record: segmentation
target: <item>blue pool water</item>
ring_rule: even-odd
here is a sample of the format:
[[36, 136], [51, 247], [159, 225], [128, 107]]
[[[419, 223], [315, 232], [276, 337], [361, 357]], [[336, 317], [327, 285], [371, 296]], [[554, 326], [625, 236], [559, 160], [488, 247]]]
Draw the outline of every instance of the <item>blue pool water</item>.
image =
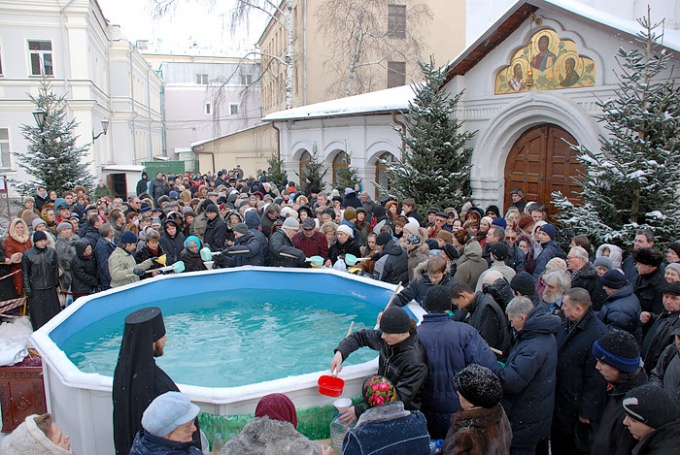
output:
[[[75, 365], [84, 372], [97, 373], [112, 376], [116, 363], [126, 316], [137, 309], [148, 306], [162, 307], [168, 338], [164, 355], [157, 359], [158, 364], [178, 383], [209, 387], [232, 387], [319, 371], [328, 370], [334, 349], [345, 336], [352, 320], [355, 331], [374, 327], [379, 308], [356, 298], [305, 291], [283, 292], [276, 290], [240, 289], [236, 291], [203, 293], [188, 297], [164, 299], [146, 303], [106, 317], [83, 328], [61, 343], [60, 347]], [[345, 361], [346, 365], [358, 364], [375, 358], [378, 353], [369, 349], [361, 349]]]

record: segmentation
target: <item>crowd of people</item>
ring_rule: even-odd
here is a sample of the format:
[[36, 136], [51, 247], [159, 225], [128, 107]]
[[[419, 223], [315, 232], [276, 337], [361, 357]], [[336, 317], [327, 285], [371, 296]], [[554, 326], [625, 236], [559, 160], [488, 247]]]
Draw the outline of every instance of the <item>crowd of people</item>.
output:
[[[408, 439], [411, 453], [430, 453], [433, 443], [441, 453], [583, 454], [590, 453], [674, 453], [680, 443], [680, 242], [671, 243], [664, 252], [656, 247], [653, 232], [640, 229], [632, 245], [592, 245], [586, 235], [564, 240], [540, 204], [526, 201], [521, 190], [512, 190], [512, 204], [504, 214], [495, 206], [432, 207], [422, 212], [413, 198], [374, 200], [358, 187], [324, 193], [309, 179], [301, 189], [292, 181], [278, 187], [264, 175], [248, 179], [237, 170], [209, 175], [163, 176], [140, 180], [136, 195], [125, 200], [103, 196], [92, 203], [82, 187], [58, 196], [41, 187], [35, 198], [27, 196], [3, 243], [0, 290], [4, 302], [24, 296], [35, 330], [61, 310], [65, 300], [154, 277], [162, 267], [182, 261], [187, 272], [247, 265], [279, 267], [328, 267], [402, 286], [391, 308], [381, 316], [379, 329], [354, 332], [338, 345], [330, 367], [338, 372], [350, 352], [364, 346], [380, 351], [378, 378], [364, 385], [392, 391], [377, 401], [366, 400], [342, 412], [341, 423], [357, 425], [346, 435], [344, 453], [406, 453], [394, 449]], [[414, 300], [428, 313], [417, 328], [402, 307]], [[207, 262], [204, 249], [216, 254]], [[381, 411], [371, 410], [397, 401]]]

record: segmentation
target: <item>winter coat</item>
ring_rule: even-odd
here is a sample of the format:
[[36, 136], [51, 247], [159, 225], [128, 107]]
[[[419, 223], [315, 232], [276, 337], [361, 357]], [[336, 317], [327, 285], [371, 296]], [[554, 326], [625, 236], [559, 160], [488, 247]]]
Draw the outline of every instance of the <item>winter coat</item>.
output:
[[[147, 270], [159, 269], [159, 268], [163, 267], [161, 263], [156, 262], [156, 259], [165, 254], [165, 252], [159, 242], [158, 248], [155, 252], [151, 250], [145, 242], [141, 249], [138, 249], [134, 256], [136, 263], [140, 264], [148, 260], [152, 261], [151, 265]], [[153, 276], [150, 274], [144, 275], [141, 279], [151, 278]]]
[[540, 276], [544, 272], [548, 262], [555, 257], [563, 258], [564, 256], [563, 252], [558, 243], [553, 240], [541, 245], [542, 249], [535, 262], [534, 270], [532, 275], [534, 282], [538, 282]]
[[454, 376], [468, 365], [475, 363], [492, 369], [497, 364], [496, 357], [484, 340], [474, 328], [464, 323], [452, 321], [447, 313], [431, 313], [424, 315], [421, 325], [417, 329], [418, 339], [426, 353], [428, 369], [428, 376], [423, 386], [421, 411], [426, 415], [428, 431], [433, 439], [442, 439], [446, 436], [452, 417], [459, 409], [460, 405], [458, 395], [454, 388]]
[[[185, 235], [180, 231], [179, 226], [176, 222], [171, 220], [166, 222], [162, 235], [159, 243], [164, 253], [167, 255], [166, 260], [166, 265], [171, 265], [180, 260], [181, 253], [184, 248], [184, 243], [186, 239]], [[174, 237], [170, 237], [165, 228], [168, 222], [176, 225], [176, 233]]]
[[475, 292], [481, 291], [483, 286], [483, 282], [484, 278], [488, 272], [492, 271], [497, 271], [502, 274], [507, 281], [509, 283], [516, 274], [515, 270], [508, 266], [503, 262], [497, 261], [493, 261], [490, 267], [482, 273], [478, 279], [475, 289]]
[[558, 428], [563, 434], [573, 434], [575, 426], [581, 416], [593, 422], [598, 422], [602, 413], [606, 396], [606, 381], [595, 368], [596, 360], [592, 353], [592, 345], [602, 336], [610, 331], [599, 319], [590, 308], [580, 321], [573, 324], [565, 319], [557, 333], [558, 353], [557, 380], [556, 385], [555, 410], [553, 420], [553, 428]]
[[[336, 239], [333, 243], [328, 250], [328, 258], [333, 265], [339, 258], [343, 258], [347, 254], [354, 254], [357, 258], [361, 256], [360, 246], [358, 241], [355, 237], [350, 237], [343, 245]], [[325, 235], [321, 234], [323, 235], [325, 242]]]
[[15, 429], [12, 433], [5, 435], [0, 446], [0, 455], [68, 455], [73, 452], [62, 448], [53, 443], [35, 423], [35, 419], [39, 415], [33, 414], [25, 418], [24, 422]]
[[498, 356], [499, 361], [507, 358], [509, 351], [511, 340], [509, 330], [509, 325], [507, 319], [496, 302], [491, 297], [480, 292], [478, 292], [471, 303], [465, 308], [468, 313], [466, 321], [473, 327], [478, 330], [483, 339], [492, 347], [504, 353]]
[[166, 194], [166, 188], [165, 181], [161, 179], [155, 178], [150, 182], [148, 192], [156, 203], [160, 197]]
[[655, 271], [646, 275], [638, 275], [634, 288], [640, 303], [641, 310], [655, 314], [661, 314], [665, 309], [663, 305], [663, 293], [662, 289], [667, 285], [662, 267], [658, 267]]
[[[411, 300], [414, 300], [424, 307], [424, 303], [427, 292], [433, 286], [427, 274], [427, 263], [421, 263], [414, 271], [414, 279], [409, 281], [408, 285], [400, 291], [395, 298], [393, 304], [403, 307], [408, 304]], [[458, 281], [446, 272], [439, 285], [449, 287]]]
[[662, 314], [653, 319], [653, 322], [643, 339], [641, 349], [641, 354], [645, 370], [649, 374], [656, 365], [661, 354], [668, 345], [674, 342], [674, 337], [672, 334], [674, 328], [678, 326], [678, 322], [680, 315], [680, 310], [672, 313], [665, 311]]
[[149, 182], [148, 178], [143, 177], [143, 178], [138, 181], [136, 185], [136, 195], [139, 196], [139, 195], [148, 191]]
[[[245, 223], [249, 229], [254, 235], [259, 242], [262, 249], [261, 253], [265, 259], [265, 265], [269, 265], [269, 253], [268, 242], [267, 238], [261, 231], [260, 223], [260, 219], [257, 211], [253, 210], [248, 210], [245, 214]], [[327, 249], [327, 242], [326, 247]]]
[[680, 421], [676, 421], [668, 423], [658, 428], [640, 441], [632, 451], [632, 455], [676, 455], [680, 446]]
[[633, 335], [640, 344], [641, 342], [642, 332], [642, 328], [640, 319], [641, 309], [639, 301], [637, 297], [633, 292], [633, 287], [630, 285], [616, 291], [608, 296], [598, 314], [599, 319], [609, 327], [627, 332]]
[[465, 245], [463, 253], [457, 263], [457, 269], [454, 277], [459, 281], [467, 283], [471, 288], [475, 288], [480, 275], [486, 270], [488, 269], [488, 264], [482, 257], [482, 248], [478, 241], [471, 241]]
[[512, 431], [507, 417], [500, 404], [490, 408], [475, 408], [467, 410], [459, 410], [452, 418], [450, 427], [444, 443], [442, 453], [446, 455], [508, 455], [512, 439]]
[[22, 270], [25, 294], [29, 295], [36, 290], [43, 290], [55, 288], [59, 286], [57, 251], [49, 247], [40, 250], [34, 246], [24, 253], [22, 261]]
[[156, 436], [146, 432], [142, 428], [136, 435], [131, 448], [129, 455], [202, 455], [202, 451], [196, 447], [190, 442], [184, 443], [171, 441], [162, 437]]
[[109, 268], [109, 263], [108, 261], [110, 256], [116, 248], [116, 245], [112, 242], [104, 238], [101, 238], [94, 247], [95, 258], [96, 258], [100, 284], [102, 290], [111, 289], [111, 276]]
[[361, 415], [355, 427], [349, 430], [345, 435], [342, 447], [342, 455], [362, 455], [366, 454], [381, 455], [430, 455], [429, 444], [430, 440], [424, 415], [418, 411], [405, 411], [403, 403], [397, 401], [370, 408]]
[[679, 408], [680, 406], [680, 354], [675, 342], [666, 347], [660, 356], [656, 365], [653, 369], [650, 376], [650, 382], [665, 389], [668, 394], [675, 400]]
[[109, 269], [111, 276], [111, 287], [113, 288], [136, 282], [140, 280], [138, 276], [134, 274], [133, 270], [136, 266], [144, 270], [148, 270], [154, 263], [152, 259], [149, 259], [139, 264], [136, 264], [135, 257], [121, 247], [117, 247], [111, 254], [108, 261]]
[[198, 237], [203, 243], [207, 225], [207, 219], [205, 213], [201, 213], [196, 216], [193, 221], [191, 225], [189, 230], [191, 235]]
[[347, 208], [348, 207], [358, 208], [362, 207], [362, 205], [361, 200], [357, 197], [357, 193], [355, 192], [351, 192], [345, 196], [342, 202], [343, 207]]
[[499, 278], [493, 283], [483, 286], [483, 290], [484, 294], [489, 295], [498, 305], [504, 314], [508, 303], [515, 297], [509, 283], [505, 278]]
[[69, 239], [59, 236], [56, 241], [55, 248], [59, 262], [59, 266], [62, 272], [60, 279], [60, 285], [63, 290], [67, 290], [70, 288], [72, 279], [71, 272], [71, 263], [73, 258], [76, 254], [76, 250], [75, 246], [79, 239], [78, 235], [72, 235]]
[[540, 441], [549, 437], [554, 407], [556, 376], [555, 371], [557, 364], [557, 343], [555, 335], [561, 324], [560, 318], [544, 312], [538, 307], [527, 317], [524, 328], [515, 335], [510, 353], [503, 368], [496, 364], [492, 369], [500, 379], [504, 390], [502, 405], [509, 419], [513, 433], [513, 448], [532, 448]]
[[611, 384], [611, 388], [608, 392], [609, 395], [605, 409], [600, 422], [594, 434], [592, 450], [592, 454], [603, 455], [629, 455], [637, 442], [632, 436], [628, 429], [623, 425], [623, 421], [627, 414], [623, 408], [622, 404], [625, 394], [634, 388], [643, 385], [647, 382], [647, 375], [641, 368], [636, 375], [629, 379], [615, 384]]
[[80, 228], [78, 232], [79, 237], [88, 241], [92, 246], [94, 248], [97, 242], [101, 237], [98, 230], [88, 222], [85, 222]]
[[374, 278], [381, 281], [393, 284], [404, 283], [408, 282], [408, 259], [406, 251], [392, 238], [388, 243], [384, 245], [381, 258], [377, 262], [374, 269]]
[[77, 243], [76, 248], [77, 253], [71, 264], [73, 277], [72, 290], [73, 294], [91, 294], [98, 291], [99, 286], [99, 279], [97, 271], [97, 262], [93, 254], [89, 259], [84, 257], [85, 250], [89, 244], [84, 238]]
[[302, 251], [294, 247], [292, 240], [288, 236], [282, 229], [278, 229], [270, 236], [269, 241], [270, 265], [273, 267], [278, 267], [305, 268], [307, 267], [305, 254]]
[[324, 234], [316, 230], [312, 238], [307, 237], [304, 232], [298, 232], [293, 237], [293, 242], [294, 246], [302, 251], [306, 257], [319, 256], [325, 259], [328, 258], [329, 252], [327, 239]]
[[207, 270], [207, 269], [200, 255], [200, 250], [203, 244], [199, 243], [198, 248], [198, 252], [194, 253], [189, 250], [186, 246], [186, 240], [185, 242], [185, 249], [181, 252], [180, 256], [180, 260], [184, 261], [185, 267], [185, 271], [189, 272]]
[[214, 252], [221, 251], [226, 246], [227, 226], [224, 220], [219, 215], [213, 220], [206, 219], [207, 221], [203, 243], [207, 246]]
[[272, 226], [276, 218], [273, 220], [268, 216], [266, 208], [265, 210], [260, 217], [260, 223], [262, 230], [262, 232], [268, 239], [272, 233]]
[[247, 423], [239, 435], [227, 442], [222, 450], [221, 455], [301, 455], [305, 454], [316, 455], [321, 455], [321, 445], [308, 439], [297, 431], [291, 423], [272, 419], [266, 417], [257, 417]]
[[595, 267], [591, 263], [587, 263], [582, 269], [572, 275], [572, 288], [577, 287], [586, 289], [590, 295], [594, 311], [598, 312], [601, 308], [607, 298], [607, 295], [602, 286], [599, 276]]
[[[378, 370], [379, 375], [387, 377], [394, 385], [397, 393], [398, 399], [403, 402], [406, 409], [415, 410], [420, 409], [421, 397], [421, 388], [427, 377], [428, 371], [425, 353], [415, 334], [395, 345], [390, 346], [381, 338], [382, 332], [378, 330], [360, 330], [351, 334], [339, 343], [335, 351], [342, 354], [343, 361], [353, 352], [362, 347], [367, 347], [380, 352]], [[366, 410], [365, 405], [362, 403], [355, 406], [357, 417]]]
[[410, 251], [407, 251], [408, 261], [408, 278], [409, 282], [415, 278], [415, 269], [429, 259], [429, 247], [425, 244], [423, 244]]
[[[509, 256], [508, 265], [514, 269], [516, 273], [521, 273], [519, 272], [525, 271], [526, 265], [527, 267], [526, 255], [523, 250], [522, 251], [516, 243], [510, 249], [510, 254]], [[530, 273], [534, 271], [528, 271]]]
[[228, 267], [237, 267], [246, 265], [257, 266], [265, 266], [265, 259], [262, 253], [262, 249], [260, 243], [253, 233], [249, 231], [239, 238], [235, 239], [234, 246], [224, 249], [222, 255], [217, 256], [220, 263]]
[[[24, 222], [24, 235], [20, 236], [16, 230], [16, 225], [24, 221], [18, 218], [15, 218], [10, 224], [8, 236], [4, 240], [3, 245], [6, 257], [10, 259], [13, 254], [18, 252], [23, 254], [32, 247], [32, 242], [30, 239], [28, 227]], [[10, 267], [9, 272], [11, 273], [19, 271], [13, 275], [12, 280], [16, 289], [17, 295], [21, 296], [24, 292], [23, 275], [21, 271], [22, 269], [22, 264], [21, 263], [13, 263]]]

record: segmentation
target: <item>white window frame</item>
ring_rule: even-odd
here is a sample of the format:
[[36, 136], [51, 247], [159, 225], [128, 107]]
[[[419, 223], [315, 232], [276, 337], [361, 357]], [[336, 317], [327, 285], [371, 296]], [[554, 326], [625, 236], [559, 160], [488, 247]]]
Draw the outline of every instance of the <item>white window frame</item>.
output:
[[[239, 114], [239, 104], [237, 103], [230, 103], [229, 106], [229, 114], [232, 116], [238, 116]], [[234, 108], [236, 108], [236, 112], [234, 114]]]
[[208, 74], [198, 74], [197, 72], [196, 77], [196, 83], [199, 85], [208, 85]]
[[[11, 156], [10, 139], [9, 128], [0, 127], [0, 131], [5, 130], [7, 133], [7, 138], [5, 139], [0, 138], [0, 169], [11, 169], [12, 161]], [[6, 154], [9, 163], [5, 163], [2, 156]]]
[[204, 114], [207, 115], [212, 115], [213, 111], [213, 103], [210, 101], [206, 101], [204, 105]]
[[[28, 54], [28, 69], [30, 77], [54, 77], [54, 65], [53, 44], [52, 40], [46, 39], [27, 39], [26, 43]], [[49, 43], [51, 49], [47, 50], [31, 50], [31, 43]], [[33, 55], [37, 55], [39, 60], [40, 72], [38, 75], [33, 72]], [[51, 69], [51, 74], [46, 74], [45, 56], [50, 55]]]
[[241, 85], [243, 85], [248, 86], [252, 84], [252, 75], [248, 74], [242, 74], [241, 77]]

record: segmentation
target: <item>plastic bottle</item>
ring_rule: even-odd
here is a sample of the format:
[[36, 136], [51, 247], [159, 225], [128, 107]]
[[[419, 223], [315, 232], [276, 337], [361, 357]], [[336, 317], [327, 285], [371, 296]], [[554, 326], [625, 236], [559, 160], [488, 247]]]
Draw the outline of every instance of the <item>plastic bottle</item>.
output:
[[336, 455], [340, 455], [342, 452], [342, 445], [343, 441], [346, 431], [345, 424], [339, 422], [339, 415], [334, 417], [333, 421], [330, 424], [331, 446], [333, 450]]
[[212, 454], [215, 455], [219, 455], [221, 452], [225, 444], [225, 442], [222, 437], [221, 433], [215, 433], [212, 448]]

